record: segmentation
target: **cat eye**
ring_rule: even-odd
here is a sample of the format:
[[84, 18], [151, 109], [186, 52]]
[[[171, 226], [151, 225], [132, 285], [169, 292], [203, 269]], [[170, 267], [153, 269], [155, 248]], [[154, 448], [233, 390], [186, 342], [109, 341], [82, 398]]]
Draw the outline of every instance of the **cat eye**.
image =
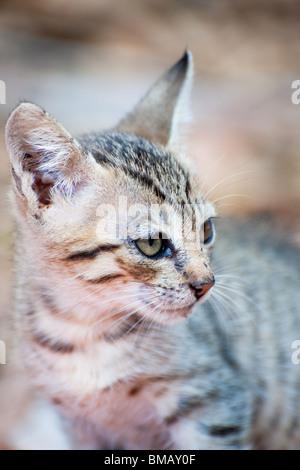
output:
[[212, 221], [209, 219], [204, 223], [203, 228], [203, 243], [205, 244], [209, 244], [212, 240], [214, 235], [214, 231]]
[[146, 239], [142, 239], [138, 240], [135, 242], [137, 247], [142, 254], [150, 258], [156, 257], [160, 255], [165, 253], [167, 249], [167, 246], [164, 240], [161, 238], [153, 239], [155, 238], [150, 238]]

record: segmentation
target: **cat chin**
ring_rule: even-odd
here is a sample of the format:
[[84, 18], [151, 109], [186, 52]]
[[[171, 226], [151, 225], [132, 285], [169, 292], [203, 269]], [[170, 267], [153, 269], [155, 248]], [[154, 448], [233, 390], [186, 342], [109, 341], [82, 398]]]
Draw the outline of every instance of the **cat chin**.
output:
[[154, 321], [159, 324], [165, 325], [170, 324], [168, 325], [180, 323], [189, 317], [193, 311], [195, 307], [200, 305], [207, 301], [211, 294], [211, 290], [202, 297], [200, 299], [185, 307], [178, 308], [167, 308], [163, 309], [159, 312], [155, 312], [154, 316], [152, 310], [149, 311], [149, 317]]
[[211, 293], [210, 291], [200, 299], [189, 306], [181, 308], [173, 309], [164, 309], [160, 315], [156, 314], [154, 319], [152, 314], [151, 316], [153, 320], [161, 324], [174, 324], [179, 323], [189, 317], [193, 311], [195, 307], [200, 305], [204, 303], [210, 297]]
[[154, 315], [150, 313], [149, 317], [150, 316], [152, 320], [159, 324], [164, 325], [170, 325], [179, 323], [183, 321], [192, 313], [194, 306], [194, 304], [190, 306], [189, 307], [173, 309], [164, 309], [161, 313], [157, 313]]

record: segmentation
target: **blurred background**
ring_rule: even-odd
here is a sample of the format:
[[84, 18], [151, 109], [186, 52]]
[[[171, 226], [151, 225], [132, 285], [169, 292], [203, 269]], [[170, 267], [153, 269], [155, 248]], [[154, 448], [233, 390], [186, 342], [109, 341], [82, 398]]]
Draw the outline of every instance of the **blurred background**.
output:
[[[187, 151], [194, 160], [207, 191], [211, 188], [210, 197], [217, 202], [221, 214], [239, 216], [260, 212], [271, 213], [292, 239], [300, 244], [300, 106], [292, 103], [292, 82], [300, 78], [300, 2], [296, 0], [87, 0], [83, 2], [78, 0], [0, 0], [0, 79], [6, 83], [6, 104], [0, 104], [0, 219], [0, 339], [6, 341], [8, 346], [7, 359], [9, 363], [11, 286], [13, 281], [11, 238], [13, 224], [8, 204], [9, 164], [4, 144], [4, 126], [10, 112], [23, 99], [38, 103], [74, 134], [109, 127], [114, 124], [133, 106], [160, 74], [180, 58], [186, 48], [192, 51], [195, 63], [195, 76], [191, 102], [193, 121], [185, 139]], [[20, 377], [15, 375], [8, 364], [0, 367], [0, 447], [10, 446], [6, 438], [8, 431], [25, 409], [27, 396]]]

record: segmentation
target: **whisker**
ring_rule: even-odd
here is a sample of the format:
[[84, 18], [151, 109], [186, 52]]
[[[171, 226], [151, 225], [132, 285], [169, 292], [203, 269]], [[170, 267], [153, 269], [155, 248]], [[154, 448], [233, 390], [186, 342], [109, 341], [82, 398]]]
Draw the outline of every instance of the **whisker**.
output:
[[[115, 329], [118, 325], [122, 325], [121, 324], [126, 322], [130, 317], [136, 313], [135, 311], [131, 311], [124, 316], [113, 322], [110, 326]], [[132, 330], [135, 326], [137, 324], [142, 320], [140, 319], [139, 319], [121, 336], [124, 337], [132, 331]]]
[[245, 288], [245, 284], [241, 278], [237, 276], [234, 277], [230, 276], [222, 278], [221, 279], [219, 275], [215, 275], [216, 285], [221, 286], [238, 286], [241, 288]]
[[203, 197], [203, 199], [206, 199], [207, 197], [212, 191], [225, 182], [238, 176], [254, 173], [260, 173], [264, 170], [258, 169], [256, 170], [247, 170], [236, 173], [223, 178], [209, 189]]
[[217, 303], [215, 298], [211, 295], [208, 300], [208, 304], [209, 302], [213, 307], [217, 314], [218, 319], [220, 323], [220, 325], [223, 331], [226, 331], [228, 328], [228, 322], [224, 316], [223, 311], [220, 309], [218, 304]]
[[243, 309], [242, 305], [235, 299], [225, 293], [220, 291], [216, 292], [216, 290], [215, 289], [214, 294], [220, 296], [225, 299], [227, 299], [228, 303], [229, 303], [234, 307], [234, 311], [232, 310], [231, 310], [235, 317], [236, 314], [238, 314], [240, 319], [241, 315], [242, 316], [248, 319], [251, 319], [251, 316], [250, 316], [245, 308]]
[[[63, 316], [64, 318], [68, 318], [73, 316], [74, 315], [73, 310], [78, 304], [80, 304], [85, 301], [94, 296], [98, 295], [98, 293], [97, 288], [95, 291], [89, 292], [84, 296], [82, 296], [78, 299], [72, 302], [63, 309], [60, 309], [58, 313], [60, 315], [58, 316]], [[106, 308], [108, 303], [111, 301], [115, 300], [115, 294], [112, 295], [111, 298], [107, 298], [107, 297], [103, 300], [101, 297], [102, 289], [99, 288], [99, 298], [97, 297], [97, 307], [100, 309], [103, 305], [103, 308]], [[136, 297], [136, 294], [128, 294], [124, 296], [123, 295], [123, 300], [127, 300], [131, 298]], [[43, 295], [48, 296], [48, 292]], [[69, 315], [65, 315], [69, 311], [70, 311]]]
[[213, 169], [228, 155], [228, 151], [225, 152], [219, 156], [211, 166], [207, 172], [205, 176], [201, 182], [201, 186], [202, 188], [204, 187], [207, 180]]
[[229, 286], [220, 285], [218, 286], [221, 290], [222, 289], [232, 292], [251, 303], [257, 308], [257, 304], [254, 301], [249, 295], [244, 292], [241, 292], [240, 290], [232, 288]]
[[236, 193], [238, 194], [232, 194], [223, 196], [216, 199], [210, 202], [213, 204], [214, 204], [220, 201], [230, 198], [237, 197], [250, 199], [255, 200], [258, 202], [259, 202], [259, 200], [253, 196], [249, 196], [251, 195]]
[[[119, 313], [125, 312], [129, 310], [136, 309], [134, 308], [140, 306], [140, 302], [138, 299], [137, 301], [123, 307], [115, 311], [111, 312], [107, 315], [105, 317], [101, 317], [92, 324], [91, 327], [92, 328], [98, 327], [100, 325], [105, 321], [110, 319], [115, 316], [121, 314]], [[124, 317], [120, 317], [122, 318], [120, 319], [115, 320], [115, 322], [119, 321], [119, 320], [123, 321]], [[134, 312], [130, 312], [131, 315]]]
[[232, 274], [228, 274], [224, 273], [226, 274], [219, 274], [217, 275], [219, 279], [220, 278], [232, 278], [236, 279], [241, 280], [241, 277], [237, 275]]
[[[223, 266], [220, 268], [216, 267], [215, 271], [214, 269], [215, 274], [219, 276], [225, 274], [231, 276], [233, 276], [236, 271], [234, 271], [238, 268], [240, 268], [240, 264], [238, 263], [234, 263], [236, 264], [227, 264], [226, 267], [223, 267]], [[241, 276], [235, 275], [240, 278], [241, 280]], [[229, 274], [228, 272], [229, 270]]]
[[214, 302], [214, 306], [218, 308], [219, 315], [222, 320], [224, 330], [228, 331], [228, 333], [230, 332], [231, 324], [229, 321], [229, 319], [235, 322], [238, 320], [236, 319], [241, 317], [237, 316], [235, 311], [233, 311], [233, 307], [230, 303], [228, 299], [229, 298], [225, 298], [218, 292], [219, 293], [214, 292], [214, 294], [208, 299]]

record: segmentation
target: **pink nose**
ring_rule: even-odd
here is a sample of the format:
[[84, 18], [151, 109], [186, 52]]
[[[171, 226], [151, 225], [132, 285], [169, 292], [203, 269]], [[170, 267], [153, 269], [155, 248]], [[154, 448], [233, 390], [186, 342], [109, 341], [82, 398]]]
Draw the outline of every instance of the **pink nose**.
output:
[[194, 292], [195, 295], [197, 300], [198, 300], [206, 294], [211, 288], [215, 284], [215, 280], [214, 277], [213, 277], [204, 282], [196, 282], [192, 284], [190, 284], [190, 286]]

